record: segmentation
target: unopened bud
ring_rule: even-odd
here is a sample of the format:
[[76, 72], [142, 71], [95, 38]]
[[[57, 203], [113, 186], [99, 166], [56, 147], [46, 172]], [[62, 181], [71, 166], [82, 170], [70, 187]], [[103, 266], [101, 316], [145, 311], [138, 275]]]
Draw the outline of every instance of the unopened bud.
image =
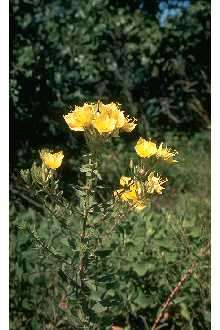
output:
[[144, 175], [145, 174], [145, 170], [144, 169], [140, 169], [139, 172], [140, 175]]
[[133, 164], [134, 166], [132, 158], [129, 163], [129, 166], [132, 170], [133, 168]]

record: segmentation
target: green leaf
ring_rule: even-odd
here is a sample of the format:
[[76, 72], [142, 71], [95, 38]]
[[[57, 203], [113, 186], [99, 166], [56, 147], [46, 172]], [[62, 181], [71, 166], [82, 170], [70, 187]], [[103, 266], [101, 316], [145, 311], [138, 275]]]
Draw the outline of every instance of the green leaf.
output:
[[108, 309], [101, 304], [100, 303], [96, 303], [92, 308], [94, 312], [98, 314], [101, 313], [102, 313]]
[[152, 299], [151, 297], [147, 297], [144, 293], [139, 287], [138, 290], [138, 295], [136, 299], [134, 301], [135, 304], [142, 308], [146, 308], [145, 307], [150, 305], [152, 303]]
[[64, 238], [61, 239], [61, 242], [64, 246], [69, 247], [70, 245], [69, 244], [69, 240], [68, 239], [64, 237]]
[[152, 264], [148, 264], [147, 262], [138, 262], [132, 265], [134, 266], [132, 266], [133, 270], [140, 276], [144, 276], [145, 275], [147, 271], [151, 271], [155, 268], [154, 267]]
[[191, 317], [190, 313], [186, 305], [187, 304], [182, 303], [181, 306], [181, 314], [186, 320], [190, 321]]
[[103, 292], [101, 292], [98, 290], [96, 291], [92, 291], [90, 295], [90, 299], [94, 301], [98, 302], [102, 300]]

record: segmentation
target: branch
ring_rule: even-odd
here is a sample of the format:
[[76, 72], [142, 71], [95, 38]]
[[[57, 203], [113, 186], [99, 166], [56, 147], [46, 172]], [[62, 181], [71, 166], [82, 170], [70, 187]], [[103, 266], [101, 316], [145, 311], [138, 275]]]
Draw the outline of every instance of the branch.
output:
[[[151, 329], [152, 330], [156, 330], [158, 325], [162, 318], [166, 309], [168, 308], [174, 298], [179, 292], [184, 283], [185, 283], [198, 265], [198, 261], [194, 261], [191, 266], [187, 270], [173, 290], [172, 290], [170, 294], [163, 305], [162, 304], [162, 308], [159, 314], [155, 320]], [[208, 245], [204, 248], [201, 249], [198, 255], [200, 256], [204, 256], [209, 249], [210, 247], [210, 243], [208, 243]]]

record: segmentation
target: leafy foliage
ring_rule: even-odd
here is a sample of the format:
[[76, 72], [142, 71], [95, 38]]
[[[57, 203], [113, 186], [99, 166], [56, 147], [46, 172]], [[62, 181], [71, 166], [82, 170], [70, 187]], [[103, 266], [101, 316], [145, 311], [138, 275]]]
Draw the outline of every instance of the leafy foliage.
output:
[[16, 130], [16, 139], [14, 139], [15, 156], [14, 163], [22, 162], [23, 157], [31, 159], [31, 149], [38, 149], [43, 145], [49, 146], [53, 144], [69, 146], [76, 142], [76, 138], [68, 136], [64, 126], [58, 122], [64, 107], [89, 100], [93, 101], [101, 97], [106, 101], [116, 100], [124, 105], [125, 109], [132, 114], [142, 118], [140, 133], [151, 132], [159, 125], [161, 130], [176, 129], [188, 131], [200, 129], [209, 126], [209, 70], [210, 14], [209, 1], [198, 1], [187, 9], [182, 9], [177, 16], [171, 17], [163, 27], [157, 18], [159, 2], [139, 1], [119, 1], [113, 2], [109, 0], [78, 1], [64, 2], [60, 0], [48, 1], [26, 1], [19, 0], [11, 2], [11, 21], [14, 32], [10, 75], [11, 79], [11, 104], [14, 110], [12, 123]]
[[[209, 328], [210, 307], [209, 286], [210, 275], [208, 254], [200, 257], [198, 252], [209, 242], [210, 226], [209, 175], [209, 136], [203, 135], [197, 135], [191, 140], [184, 137], [167, 136], [167, 141], [175, 145], [184, 158], [183, 165], [178, 165], [169, 173], [171, 189], [164, 196], [164, 202], [158, 204], [157, 199], [153, 202], [151, 211], [147, 210], [144, 214], [132, 214], [110, 233], [104, 230], [102, 245], [96, 248], [97, 264], [88, 271], [96, 274], [96, 278], [91, 279], [86, 283], [90, 297], [90, 307], [94, 314], [95, 319], [99, 321], [99, 328], [104, 329], [112, 324], [123, 325], [129, 322], [132, 329], [146, 329], [150, 328], [159, 308], [180, 279], [185, 270], [189, 267], [194, 260], [198, 260], [199, 265], [185, 284], [164, 317], [161, 324], [171, 327], [173, 323], [178, 328], [186, 327], [190, 329]], [[45, 328], [57, 329], [80, 328], [78, 324], [79, 320], [71, 316], [69, 312], [74, 301], [73, 295], [69, 295], [72, 287], [68, 278], [68, 265], [60, 269], [58, 278], [55, 271], [60, 262], [58, 257], [48, 258], [48, 253], [43, 253], [41, 262], [39, 258], [40, 249], [34, 250], [29, 235], [22, 231], [17, 232], [16, 227], [22, 223], [36, 229], [35, 235], [39, 235], [49, 248], [53, 244], [53, 253], [65, 256], [66, 260], [79, 257], [79, 251], [77, 251], [74, 231], [79, 231], [80, 217], [58, 208], [51, 209], [50, 202], [46, 203], [48, 207], [30, 207], [31, 201], [22, 201], [27, 204], [25, 208], [19, 204], [12, 208], [11, 237], [11, 273], [11, 290], [12, 330], [19, 326], [25, 329], [29, 326], [34, 329]], [[118, 175], [118, 165], [114, 162], [108, 170], [103, 168], [104, 178], [112, 186], [112, 178]], [[63, 215], [63, 225], [71, 221], [73, 236], [66, 239], [67, 226], [61, 227], [56, 220]], [[128, 159], [130, 155], [119, 153], [118, 161], [123, 169], [123, 159]], [[51, 308], [45, 312], [44, 306], [47, 299], [52, 303]], [[85, 165], [82, 169], [82, 176], [89, 170]], [[95, 227], [91, 229], [92, 238], [96, 235]], [[35, 308], [36, 302], [42, 299], [42, 304]], [[116, 151], [108, 148], [110, 154]], [[23, 306], [27, 301], [28, 307]], [[108, 165], [109, 161], [103, 163]]]

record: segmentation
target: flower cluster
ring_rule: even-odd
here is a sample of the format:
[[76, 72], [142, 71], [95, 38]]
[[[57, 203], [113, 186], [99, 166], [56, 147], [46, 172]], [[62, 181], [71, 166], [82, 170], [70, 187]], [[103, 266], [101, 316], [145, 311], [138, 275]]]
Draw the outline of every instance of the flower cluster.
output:
[[[97, 152], [96, 146], [100, 146], [108, 137], [117, 135], [119, 131], [132, 132], [136, 125], [136, 119], [126, 116], [117, 103], [113, 103], [105, 104], [100, 101], [96, 103], [86, 103], [82, 106], [75, 106], [74, 110], [63, 117], [71, 130], [76, 131], [83, 131], [85, 134], [86, 141], [92, 152]], [[114, 192], [115, 199], [125, 202], [131, 207], [137, 210], [142, 210], [149, 204], [151, 195], [155, 193], [161, 195], [164, 189], [163, 184], [168, 180], [160, 178], [159, 174], [155, 174], [155, 168], [146, 168], [147, 162], [142, 162], [133, 168], [133, 177], [122, 176], [120, 180], [120, 188]], [[172, 150], [161, 143], [158, 148], [155, 142], [140, 137], [135, 146], [136, 153], [142, 158], [149, 158], [154, 157], [165, 161], [170, 164], [178, 162], [173, 158], [178, 154], [176, 150]], [[56, 170], [61, 166], [64, 156], [63, 151], [53, 152], [47, 149], [40, 150], [40, 156], [43, 165], [42, 167], [43, 173], [49, 173], [52, 177], [54, 172], [50, 170]]]
[[128, 203], [129, 205], [130, 206], [138, 210], [140, 210], [144, 209], [147, 201], [142, 199], [142, 187], [141, 182], [135, 181], [130, 177], [121, 176], [120, 183], [121, 189], [114, 191], [114, 195], [115, 197], [120, 199], [124, 202]]
[[155, 192], [158, 194], [162, 194], [162, 190], [165, 189], [162, 185], [167, 181], [167, 178], [163, 179], [157, 174], [155, 177], [154, 172], [150, 172], [150, 173], [145, 181], [140, 181], [136, 179], [129, 177], [122, 176], [120, 180], [120, 184], [121, 188], [115, 191], [114, 192], [114, 196], [122, 201], [127, 203], [130, 207], [135, 209], [139, 211], [143, 210], [150, 202], [149, 195]]
[[66, 115], [64, 115], [64, 119], [71, 130], [76, 131], [80, 131], [91, 130], [95, 129], [100, 135], [117, 135], [120, 130], [126, 132], [132, 132], [136, 125], [134, 117], [132, 119], [125, 115], [123, 111], [121, 111], [119, 104], [113, 103], [105, 104], [100, 101], [96, 103], [92, 103], [90, 104], [86, 103], [80, 107], [75, 105], [75, 109]]
[[140, 137], [135, 147], [136, 153], [142, 158], [149, 158], [153, 156], [157, 158], [157, 159], [161, 159], [171, 164], [171, 163], [175, 163], [178, 161], [173, 158], [179, 153], [175, 150], [171, 150], [170, 148], [164, 147], [163, 148], [163, 143], [161, 143], [158, 148], [155, 143], [149, 140], [149, 141], [146, 140], [141, 137]]

